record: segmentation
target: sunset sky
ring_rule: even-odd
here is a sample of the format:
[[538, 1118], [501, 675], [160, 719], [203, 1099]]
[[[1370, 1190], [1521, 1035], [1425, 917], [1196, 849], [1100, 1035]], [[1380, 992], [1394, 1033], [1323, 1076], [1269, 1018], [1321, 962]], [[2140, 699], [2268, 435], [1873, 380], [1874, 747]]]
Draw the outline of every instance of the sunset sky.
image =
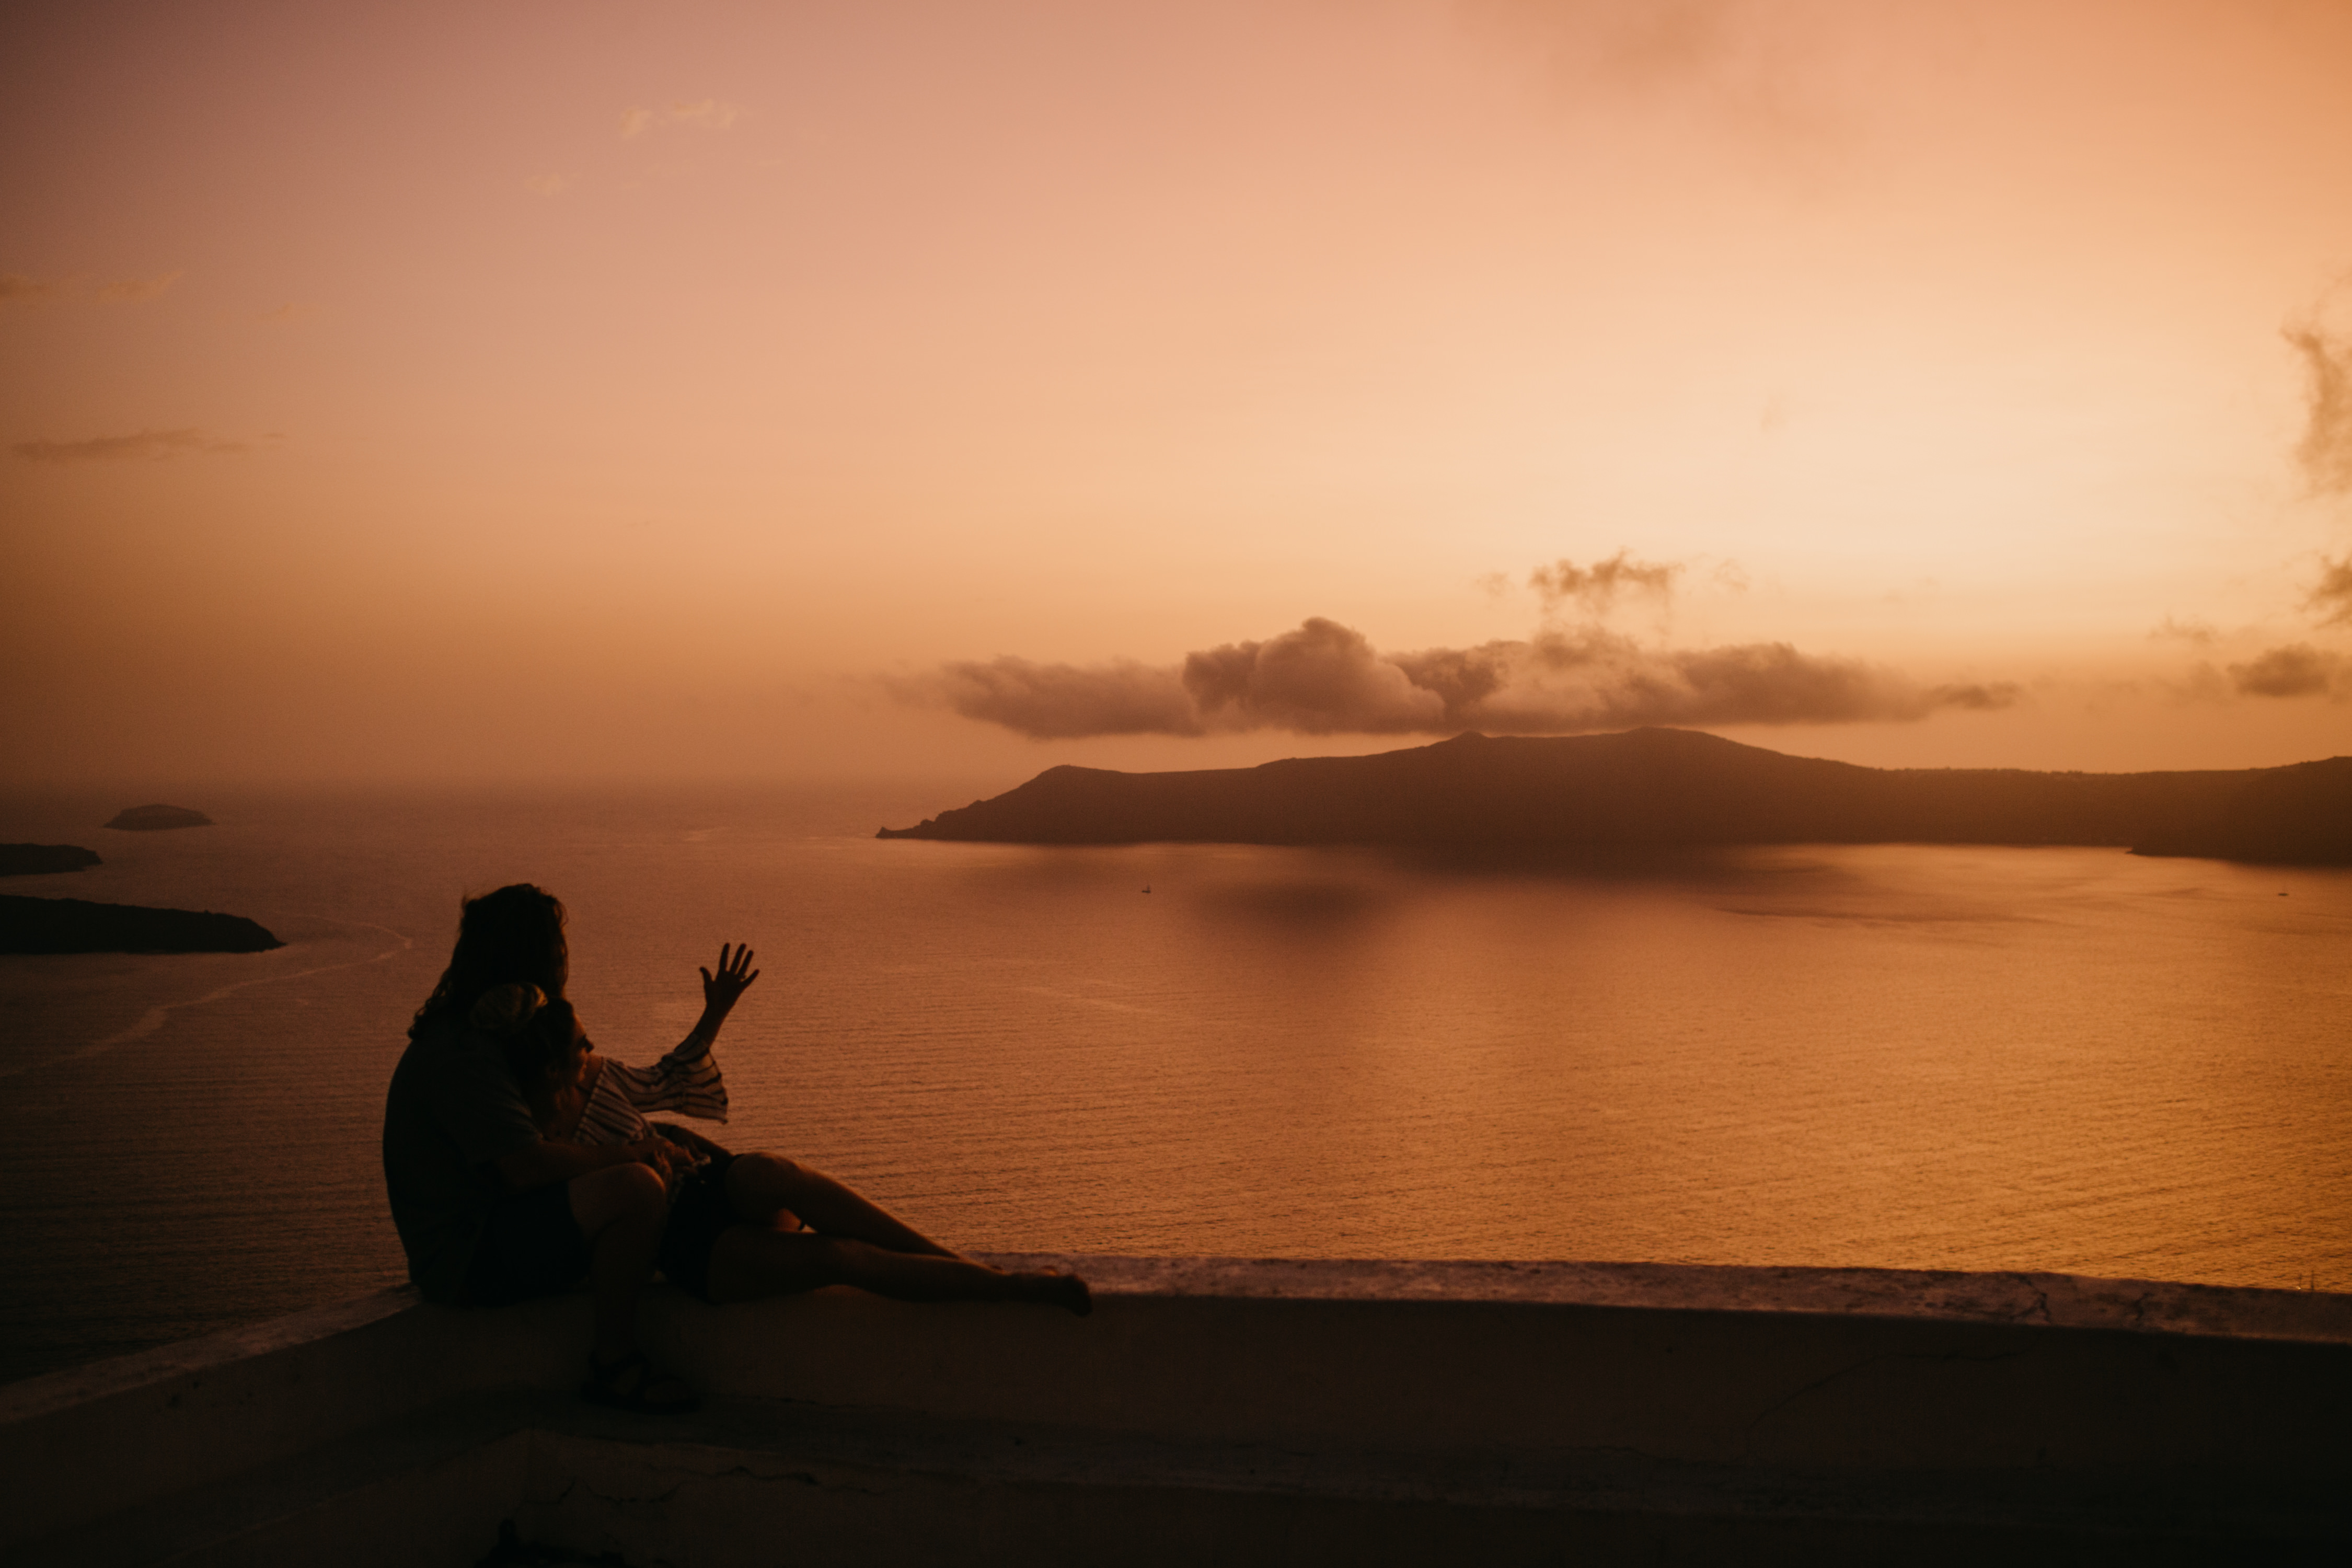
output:
[[0, 47], [0, 619], [6, 783], [763, 777], [1217, 765], [1417, 743], [1466, 728], [1538, 733], [1681, 722], [1781, 750], [1884, 764], [2114, 768], [2263, 765], [2352, 752], [2352, 9], [2345, 0], [1895, 5], [1746, 0], [1322, 0], [670, 5], [470, 3], [17, 6]]

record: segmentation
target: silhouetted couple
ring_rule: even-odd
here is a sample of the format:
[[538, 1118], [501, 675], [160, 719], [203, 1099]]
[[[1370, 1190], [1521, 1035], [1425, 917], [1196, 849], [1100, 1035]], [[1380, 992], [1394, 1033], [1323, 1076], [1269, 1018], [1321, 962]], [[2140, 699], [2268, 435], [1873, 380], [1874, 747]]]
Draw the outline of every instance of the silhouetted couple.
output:
[[844, 1283], [906, 1300], [1021, 1300], [1091, 1310], [1084, 1281], [1055, 1271], [1010, 1273], [963, 1257], [917, 1232], [840, 1182], [777, 1153], [733, 1153], [681, 1127], [646, 1120], [654, 1109], [724, 1121], [726, 1092], [709, 1047], [732, 1007], [757, 976], [750, 950], [723, 944], [717, 969], [701, 971], [705, 1009], [687, 1038], [652, 1068], [633, 1068], [597, 1055], [564, 993], [569, 970], [562, 904], [538, 887], [518, 883], [466, 902], [450, 965], [415, 1016], [387, 1097], [383, 1152], [390, 1203], [415, 1281], [429, 1301], [495, 1307], [591, 1283], [595, 1329], [585, 1395], [601, 1403], [646, 1410], [690, 1407], [692, 1392], [646, 1362], [634, 1331], [637, 1297], [656, 1264], [674, 1283], [712, 1303], [738, 1302]]

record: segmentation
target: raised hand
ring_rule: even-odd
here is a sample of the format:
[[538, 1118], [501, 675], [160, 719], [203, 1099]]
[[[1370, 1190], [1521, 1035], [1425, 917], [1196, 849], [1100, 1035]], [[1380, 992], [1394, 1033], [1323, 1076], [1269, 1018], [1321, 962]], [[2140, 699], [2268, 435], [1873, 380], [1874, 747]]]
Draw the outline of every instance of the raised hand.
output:
[[761, 973], [749, 967], [753, 952], [747, 946], [733, 947], [723, 943], [717, 974], [708, 968], [699, 969], [705, 997], [705, 1022], [713, 1026], [724, 1019], [741, 994]]

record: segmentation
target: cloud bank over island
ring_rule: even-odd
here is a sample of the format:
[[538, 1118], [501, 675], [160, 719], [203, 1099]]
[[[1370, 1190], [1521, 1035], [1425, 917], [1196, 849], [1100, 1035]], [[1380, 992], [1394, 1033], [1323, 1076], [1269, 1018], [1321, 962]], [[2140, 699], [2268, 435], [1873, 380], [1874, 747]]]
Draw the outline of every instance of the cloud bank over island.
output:
[[[928, 679], [901, 685], [903, 694], [1038, 740], [1147, 734], [1192, 736], [1275, 729], [1302, 734], [1449, 734], [1470, 729], [1496, 734], [1567, 734], [1654, 725], [1805, 724], [1911, 721], [1948, 709], [1985, 710], [2011, 706], [2021, 695], [2014, 684], [1923, 684], [1895, 670], [1852, 658], [1810, 654], [1780, 640], [1681, 649], [1648, 644], [1603, 624], [1621, 595], [1670, 596], [1682, 564], [1639, 563], [1622, 553], [1585, 568], [1564, 560], [1533, 572], [1528, 582], [1545, 604], [1545, 622], [1528, 638], [1384, 653], [1356, 629], [1319, 616], [1274, 637], [1229, 643], [1187, 654], [1181, 665], [1041, 663], [1015, 657], [950, 663]], [[1568, 626], [1552, 619], [1564, 607], [1582, 616]]]

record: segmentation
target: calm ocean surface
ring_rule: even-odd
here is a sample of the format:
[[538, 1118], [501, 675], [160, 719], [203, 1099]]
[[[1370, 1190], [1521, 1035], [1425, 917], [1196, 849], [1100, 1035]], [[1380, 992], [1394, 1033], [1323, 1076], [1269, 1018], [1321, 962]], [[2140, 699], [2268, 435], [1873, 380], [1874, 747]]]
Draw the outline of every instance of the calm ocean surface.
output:
[[227, 910], [257, 918], [290, 944], [273, 954], [0, 959], [0, 1379], [11, 1379], [354, 1295], [404, 1277], [381, 1192], [377, 1143], [383, 1093], [410, 1015], [446, 961], [460, 893], [531, 879], [570, 905], [574, 1000], [602, 1049], [648, 1061], [684, 1034], [721, 940], [751, 942], [764, 971], [719, 1045], [736, 1110], [721, 1142], [793, 1152], [858, 1184], [948, 1240], [978, 1249], [2011, 1268], [2343, 1290], [2352, 1280], [2352, 873], [2134, 858], [2115, 850], [1891, 847], [1758, 849], [1642, 873], [1432, 865], [1373, 852], [1211, 847], [1059, 849], [874, 841], [869, 836], [1016, 781], [957, 785], [535, 797], [355, 794], [193, 798], [220, 826], [139, 836], [97, 828], [127, 797], [0, 801], [0, 839], [83, 843], [109, 863], [75, 876], [10, 879], [0, 890]]

